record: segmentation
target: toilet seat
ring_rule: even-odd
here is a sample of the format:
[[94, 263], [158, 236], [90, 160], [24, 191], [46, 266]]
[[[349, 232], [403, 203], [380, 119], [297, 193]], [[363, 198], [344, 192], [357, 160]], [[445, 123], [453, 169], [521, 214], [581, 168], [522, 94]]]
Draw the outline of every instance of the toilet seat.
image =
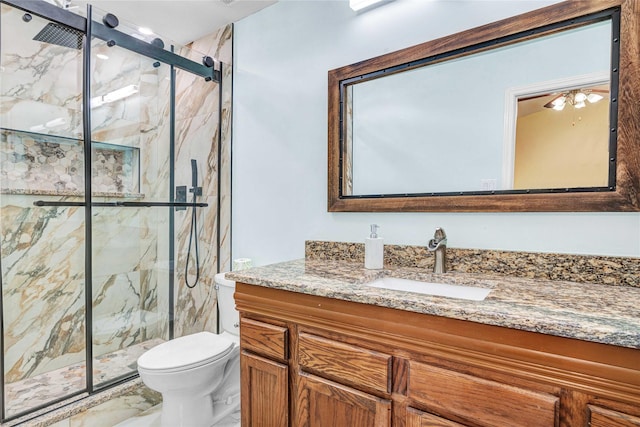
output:
[[207, 332], [198, 333], [174, 339], [161, 344], [149, 350], [137, 359], [138, 368], [147, 371], [162, 373], [168, 373], [187, 370], [201, 366], [223, 358], [231, 352], [234, 346], [233, 342], [223, 335], [219, 335]]

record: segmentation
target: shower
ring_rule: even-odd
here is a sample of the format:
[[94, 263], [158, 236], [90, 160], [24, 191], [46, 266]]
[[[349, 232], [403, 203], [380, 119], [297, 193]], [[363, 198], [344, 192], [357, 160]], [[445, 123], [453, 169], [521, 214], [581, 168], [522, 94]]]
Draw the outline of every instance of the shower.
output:
[[[2, 290], [0, 297], [2, 351], [0, 363], [1, 421], [12, 420], [125, 382], [136, 376], [135, 359], [147, 349], [202, 325], [187, 308], [211, 303], [214, 274], [220, 270], [220, 224], [213, 226], [220, 213], [220, 190], [210, 182], [219, 182], [220, 163], [222, 63], [190, 47], [180, 46], [156, 35], [148, 40], [134, 35], [137, 27], [120, 21], [113, 15], [88, 6], [85, 15], [77, 14], [43, 1], [1, 0], [0, 47], [1, 66], [0, 151], [0, 277]], [[196, 128], [191, 124], [200, 116], [216, 117]], [[182, 197], [175, 184], [192, 183]], [[193, 296], [190, 289], [198, 284], [198, 299]], [[191, 157], [207, 159], [201, 166]]]

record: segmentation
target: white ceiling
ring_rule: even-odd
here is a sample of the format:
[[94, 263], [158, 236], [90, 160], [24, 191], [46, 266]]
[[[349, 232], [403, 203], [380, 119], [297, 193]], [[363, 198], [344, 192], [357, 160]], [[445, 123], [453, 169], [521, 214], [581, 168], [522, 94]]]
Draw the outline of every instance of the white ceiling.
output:
[[70, 4], [80, 6], [84, 11], [87, 3], [102, 11], [110, 12], [117, 16], [122, 24], [128, 23], [150, 28], [157, 34], [183, 45], [209, 34], [226, 25], [239, 20], [275, 3], [277, 0], [72, 0]]

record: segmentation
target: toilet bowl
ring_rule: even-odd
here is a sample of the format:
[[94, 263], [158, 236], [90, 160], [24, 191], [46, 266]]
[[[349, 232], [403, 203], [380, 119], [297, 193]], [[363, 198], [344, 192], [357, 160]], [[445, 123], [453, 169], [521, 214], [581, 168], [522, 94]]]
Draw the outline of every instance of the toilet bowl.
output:
[[161, 393], [163, 398], [161, 420], [161, 427], [211, 427], [230, 414], [239, 410], [240, 386], [238, 315], [233, 298], [235, 282], [224, 279], [224, 272], [215, 276], [221, 324], [223, 332], [219, 334], [201, 332], [181, 337], [161, 344], [145, 352], [138, 360], [138, 371], [142, 380], [148, 387]]

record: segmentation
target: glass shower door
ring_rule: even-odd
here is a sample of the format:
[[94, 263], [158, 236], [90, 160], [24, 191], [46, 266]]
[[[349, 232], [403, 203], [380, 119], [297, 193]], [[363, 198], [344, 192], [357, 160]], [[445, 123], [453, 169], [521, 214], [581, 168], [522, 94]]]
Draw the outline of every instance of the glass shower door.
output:
[[[4, 418], [9, 418], [84, 391], [86, 387], [85, 340], [85, 194], [82, 116], [82, 45], [84, 36], [80, 31], [30, 14], [2, 3], [0, 21], [0, 104], [0, 217], [3, 324], [2, 330], [4, 383]], [[37, 206], [42, 201], [62, 206]]]
[[[170, 228], [170, 208], [152, 204], [170, 201], [171, 139], [171, 66], [96, 37], [92, 39], [91, 54], [92, 203], [92, 321], [93, 385], [99, 389], [137, 373], [136, 359], [145, 351], [169, 338], [169, 296], [170, 276], [169, 249], [172, 244]], [[121, 22], [117, 30], [125, 34], [137, 34], [136, 30]], [[94, 25], [99, 25], [104, 14], [94, 8]]]

